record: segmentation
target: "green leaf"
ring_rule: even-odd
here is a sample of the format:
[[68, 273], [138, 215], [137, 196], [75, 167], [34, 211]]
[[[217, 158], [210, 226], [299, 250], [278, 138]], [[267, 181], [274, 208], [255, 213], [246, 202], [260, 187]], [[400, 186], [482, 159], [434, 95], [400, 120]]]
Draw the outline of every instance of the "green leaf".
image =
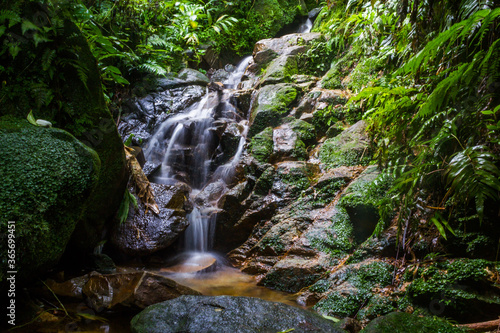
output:
[[30, 110], [29, 115], [28, 113], [27, 120], [33, 125], [38, 126], [36, 122], [36, 120], [33, 115], [32, 110]]
[[339, 322], [340, 320], [340, 319], [330, 316], [326, 315], [322, 315], [323, 317], [324, 318], [330, 320], [334, 322]]
[[448, 240], [447, 239], [444, 227], [443, 226], [438, 220], [438, 219], [434, 217], [430, 219], [435, 225], [443, 238], [446, 240]]
[[23, 36], [28, 30], [35, 30], [40, 31], [40, 28], [33, 23], [28, 20], [24, 19], [23, 19], [21, 27]]

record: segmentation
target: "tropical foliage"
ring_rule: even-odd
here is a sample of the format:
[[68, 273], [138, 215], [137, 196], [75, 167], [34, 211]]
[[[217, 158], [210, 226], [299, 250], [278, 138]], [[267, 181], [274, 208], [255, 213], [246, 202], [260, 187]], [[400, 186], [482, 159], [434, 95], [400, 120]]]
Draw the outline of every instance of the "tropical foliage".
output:
[[362, 1], [350, 0], [336, 2], [335, 6], [323, 11], [314, 29], [331, 34], [330, 43], [339, 55], [332, 61], [332, 69], [345, 78], [339, 82], [341, 86], [357, 93], [348, 103], [362, 106], [364, 118], [369, 121], [374, 145], [380, 165], [397, 179], [393, 191], [393, 207], [397, 207], [400, 228], [418, 212], [426, 216], [444, 237], [458, 227], [458, 221], [476, 221], [479, 226], [489, 216], [490, 223], [495, 218], [500, 200], [499, 137], [499, 107], [500, 46], [499, 23], [500, 9], [493, 1], [473, 0], [431, 2], [423, 1]]

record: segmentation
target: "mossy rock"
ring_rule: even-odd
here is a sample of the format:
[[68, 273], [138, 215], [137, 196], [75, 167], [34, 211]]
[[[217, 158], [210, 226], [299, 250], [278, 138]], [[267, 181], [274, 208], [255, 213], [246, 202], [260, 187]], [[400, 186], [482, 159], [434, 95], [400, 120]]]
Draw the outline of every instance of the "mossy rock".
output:
[[339, 206], [345, 209], [353, 225], [355, 238], [358, 243], [364, 242], [369, 237], [373, 234], [377, 227], [384, 228], [384, 224], [389, 217], [385, 216], [385, 220], [381, 218], [379, 211], [381, 204], [387, 196], [387, 194], [392, 184], [392, 179], [381, 174], [376, 166], [369, 166], [360, 176], [349, 185], [342, 195]]
[[[36, 43], [30, 38], [19, 44], [20, 52], [14, 59], [10, 58], [9, 52], [0, 55], [0, 60], [9, 64], [9, 73], [16, 73], [16, 80], [10, 81], [6, 88], [2, 108], [3, 113], [24, 119], [32, 109], [35, 117], [50, 121], [54, 127], [64, 129], [98, 153], [102, 165], [96, 185], [93, 189], [77, 227], [70, 246], [76, 250], [73, 255], [92, 251], [102, 238], [103, 231], [111, 226], [111, 222], [121, 202], [127, 181], [123, 145], [114, 121], [106, 104], [101, 84], [102, 80], [97, 62], [90, 49], [86, 38], [64, 10], [51, 12], [49, 8], [38, 3], [22, 0], [16, 2], [21, 11], [19, 16], [44, 25], [40, 30], [47, 29], [49, 40]], [[55, 56], [59, 61], [46, 61]], [[21, 35], [20, 23], [11, 29], [18, 28]]]
[[314, 126], [302, 120], [298, 119], [295, 119], [290, 122], [290, 126], [292, 130], [296, 133], [299, 139], [307, 146], [314, 144], [316, 141], [316, 134]]
[[251, 143], [249, 149], [250, 154], [260, 162], [267, 163], [269, 162], [271, 155], [273, 151], [273, 131], [272, 127], [268, 127], [256, 135], [252, 138]]
[[452, 261], [437, 262], [425, 267], [419, 268], [414, 279], [413, 274], [406, 276], [411, 283], [408, 289], [408, 296], [413, 303], [429, 310], [432, 315], [450, 317], [460, 322], [468, 322], [485, 321], [489, 318], [494, 318], [496, 314], [500, 313], [500, 293], [497, 288], [488, 278], [491, 274], [495, 274], [497, 270], [494, 263], [479, 259], [457, 259]]
[[286, 82], [292, 82], [292, 77], [299, 73], [297, 57], [293, 55], [281, 55], [270, 63], [264, 71], [262, 78], [260, 81], [262, 85], [271, 84], [281, 83]]
[[[393, 266], [384, 262], [370, 259], [358, 264], [351, 264], [344, 267], [331, 275], [327, 280], [330, 281], [331, 291], [313, 307], [315, 310], [324, 315], [343, 317], [353, 316], [362, 308], [364, 308], [374, 296], [375, 291], [388, 285], [392, 282], [392, 278]], [[324, 286], [321, 290], [323, 292], [328, 283], [322, 282]]]
[[366, 124], [364, 121], [360, 121], [336, 137], [325, 141], [320, 151], [320, 160], [329, 169], [343, 166], [366, 165], [368, 164], [371, 158], [371, 153], [369, 147], [369, 141], [365, 131], [366, 131]]
[[274, 85], [269, 85], [261, 88], [251, 111], [249, 136], [252, 137], [269, 126], [274, 127], [278, 126], [282, 122], [282, 118], [290, 111], [291, 106], [297, 99], [299, 95], [298, 90], [294, 85], [288, 84], [278, 84]]
[[377, 318], [368, 324], [361, 332], [368, 333], [437, 333], [453, 333], [468, 332], [464, 329], [458, 328], [443, 320], [433, 317], [421, 317], [403, 312], [393, 312], [381, 317]]
[[[7, 268], [7, 240], [0, 245], [2, 256], [1, 281], [5, 278], [4, 273], [9, 270], [17, 270], [20, 281], [35, 278], [58, 262], [68, 243], [78, 221], [83, 218], [85, 211], [83, 203], [87, 201], [97, 181], [101, 166], [100, 160], [96, 152], [84, 145], [67, 132], [59, 129], [37, 127], [25, 121], [8, 116], [0, 118], [0, 138], [3, 144], [3, 157], [0, 161], [0, 172], [3, 178], [0, 184], [0, 226], [2, 234], [6, 235], [11, 225], [15, 225], [16, 255], [15, 268]], [[7, 224], [13, 220], [16, 224]]]
[[324, 229], [317, 229], [312, 228], [306, 232], [305, 236], [306, 236], [310, 243], [312, 248], [328, 254], [333, 257], [342, 257], [351, 251], [354, 245], [353, 241], [354, 237], [354, 232], [353, 227], [348, 215], [344, 209], [338, 209], [332, 219], [331, 223]]

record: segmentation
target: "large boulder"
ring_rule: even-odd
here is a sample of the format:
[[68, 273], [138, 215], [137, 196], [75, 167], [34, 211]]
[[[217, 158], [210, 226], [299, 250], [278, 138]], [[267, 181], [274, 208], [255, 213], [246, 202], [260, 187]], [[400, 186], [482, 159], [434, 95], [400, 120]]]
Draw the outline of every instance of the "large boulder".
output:
[[148, 332], [146, 333], [193, 332], [201, 333], [208, 332], [232, 333], [241, 332], [255, 332], [272, 333], [290, 330], [294, 332], [342, 332], [334, 327], [334, 323], [311, 312], [280, 303], [271, 302], [255, 298], [223, 296], [214, 297], [208, 296], [182, 296], [177, 299], [150, 306], [134, 317], [131, 322], [131, 331], [135, 333]]
[[150, 210], [146, 212], [146, 208], [137, 198], [138, 204], [138, 209], [130, 208], [127, 220], [123, 223], [116, 226], [113, 230], [111, 237], [112, 243], [122, 252], [130, 255], [139, 256], [150, 254], [166, 248], [171, 245], [188, 226], [185, 207], [188, 195], [182, 187], [151, 183], [151, 188], [155, 196], [155, 200], [161, 212], [157, 215]]
[[[84, 218], [85, 206], [100, 175], [101, 162], [96, 152], [84, 145], [67, 132], [59, 129], [37, 127], [25, 121], [3, 116], [0, 120], [0, 139], [3, 144], [3, 156], [0, 160], [0, 171], [2, 178], [0, 185], [0, 227], [3, 235], [13, 235], [15, 242], [15, 248], [9, 248], [9, 256], [7, 256], [7, 238], [0, 246], [0, 252], [3, 256], [0, 275], [0, 280], [4, 280], [6, 271], [18, 270], [18, 280], [32, 279], [58, 262], [68, 243], [78, 221]], [[12, 259], [15, 263], [13, 267], [7, 267], [7, 259]], [[10, 255], [12, 249], [15, 249], [15, 254]]]
[[[9, 91], [2, 100], [2, 113], [25, 119], [31, 109], [35, 117], [50, 121], [54, 126], [65, 130], [96, 151], [101, 161], [102, 166], [99, 171], [96, 186], [92, 188], [89, 199], [81, 202], [85, 207], [85, 213], [81, 215], [69, 246], [73, 249], [72, 256], [90, 252], [102, 239], [104, 232], [111, 224], [112, 219], [122, 200], [127, 181], [123, 145], [117, 131], [114, 119], [107, 107], [102, 88], [102, 80], [98, 64], [90, 49], [87, 39], [69, 16], [67, 11], [60, 10], [54, 11], [40, 2], [16, 1], [18, 3], [10, 7], [19, 9], [17, 14], [25, 20], [12, 21], [4, 35], [18, 36], [24, 41], [17, 46], [17, 56], [12, 57], [10, 52], [4, 52], [0, 57], [1, 63], [8, 63], [13, 77], [6, 77]], [[23, 27], [25, 22], [36, 22], [36, 29]], [[78, 204], [75, 210], [81, 210]]]

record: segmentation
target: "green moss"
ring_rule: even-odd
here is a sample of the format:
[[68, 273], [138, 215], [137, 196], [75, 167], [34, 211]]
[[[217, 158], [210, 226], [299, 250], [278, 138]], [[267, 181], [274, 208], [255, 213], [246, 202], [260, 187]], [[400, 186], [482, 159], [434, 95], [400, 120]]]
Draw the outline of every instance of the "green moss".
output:
[[345, 75], [345, 73], [339, 69], [339, 67], [336, 63], [331, 65], [331, 67], [326, 74], [325, 74], [320, 82], [321, 87], [325, 89], [341, 89], [343, 88], [342, 84], [342, 80]]
[[[500, 310], [500, 293], [485, 292], [490, 284], [487, 279], [490, 273], [496, 271], [495, 265], [488, 261], [477, 259], [458, 259], [451, 262], [437, 262], [429, 266], [418, 269], [416, 277], [412, 282], [408, 289], [408, 295], [410, 300], [414, 303], [429, 309], [434, 314], [443, 315], [463, 320], [467, 319], [467, 316], [473, 316], [476, 312], [481, 313], [485, 307], [489, 311]], [[413, 276], [405, 276], [408, 280], [412, 280]]]
[[390, 298], [386, 296], [382, 296], [375, 294], [368, 302], [358, 313], [358, 318], [373, 319], [379, 316], [387, 314], [396, 310], [396, 302]]
[[[393, 267], [389, 264], [379, 261], [374, 261], [363, 265], [349, 266], [337, 274], [336, 278], [340, 280], [346, 281], [350, 288], [337, 290], [336, 288], [328, 294], [327, 297], [319, 301], [314, 307], [315, 310], [323, 314], [345, 317], [354, 315], [363, 307], [366, 305], [373, 296], [373, 291], [377, 288], [381, 288], [389, 285], [392, 281], [392, 275]], [[381, 311], [390, 307], [388, 306], [378, 309]]]
[[369, 299], [370, 295], [365, 291], [354, 290], [350, 290], [344, 293], [336, 291], [330, 292], [327, 297], [321, 300], [314, 306], [314, 310], [315, 310], [322, 314], [331, 316], [342, 317], [347, 317], [354, 316], [365, 302]]
[[305, 165], [302, 167], [296, 167], [285, 170], [278, 168], [277, 171], [277, 176], [284, 184], [288, 185], [291, 192], [296, 195], [307, 189], [311, 184], [311, 180], [313, 176], [312, 171]]
[[418, 333], [422, 332], [427, 333], [451, 333], [468, 332], [465, 329], [452, 326], [450, 323], [435, 317], [421, 317], [402, 312], [394, 312], [382, 317], [378, 318], [373, 321], [363, 330], [360, 332], [369, 333]]
[[295, 86], [287, 84], [277, 84], [275, 85], [269, 85], [260, 89], [259, 94], [252, 110], [250, 120], [251, 126], [249, 132], [249, 136], [252, 137], [269, 126], [275, 127], [282, 123], [282, 118], [289, 110], [290, 105], [298, 98], [298, 92]]
[[323, 293], [327, 291], [331, 286], [331, 282], [325, 279], [320, 279], [322, 280], [319, 280], [310, 287], [309, 290], [316, 293]]
[[255, 185], [254, 189], [254, 193], [258, 195], [267, 195], [269, 191], [270, 191], [273, 185], [275, 172], [274, 167], [270, 166], [269, 165], [258, 179]]
[[283, 253], [284, 249], [285, 251], [285, 246], [282, 242], [279, 236], [280, 235], [274, 235], [271, 237], [264, 237], [261, 241], [261, 247], [263, 251], [265, 251], [269, 249], [272, 249], [272, 251], [278, 254]]
[[295, 119], [290, 122], [290, 126], [292, 129], [297, 135], [300, 140], [307, 146], [315, 143], [316, 139], [316, 135], [315, 131], [314, 126], [306, 122], [299, 119]]
[[269, 162], [270, 157], [273, 152], [273, 127], [268, 127], [253, 137], [250, 144], [249, 151], [251, 155], [259, 161], [265, 163]]
[[371, 157], [367, 149], [359, 149], [359, 143], [355, 141], [346, 143], [340, 143], [338, 137], [326, 140], [320, 150], [320, 161], [327, 166], [327, 168], [331, 169], [343, 166], [368, 165], [371, 159]]
[[313, 248], [337, 258], [345, 256], [350, 251], [351, 251], [354, 245], [352, 241], [353, 239], [353, 228], [348, 215], [343, 209], [340, 209], [332, 219], [332, 225], [327, 229], [317, 233], [308, 233], [307, 237], [310, 243]]
[[[96, 182], [100, 167], [100, 160], [96, 153], [79, 142], [67, 132], [58, 129], [36, 127], [23, 120], [16, 121], [11, 118], [0, 118], [0, 138], [4, 145], [3, 152], [4, 157], [0, 161], [0, 172], [3, 177], [0, 187], [0, 219], [2, 234], [7, 231], [7, 221], [16, 221], [16, 252], [19, 256], [16, 269], [20, 272], [20, 278], [26, 278], [48, 268], [59, 260], [66, 246], [78, 220], [82, 217], [83, 211], [82, 203], [87, 199]], [[1, 248], [2, 255], [2, 273], [6, 271], [6, 243], [2, 243]]]

